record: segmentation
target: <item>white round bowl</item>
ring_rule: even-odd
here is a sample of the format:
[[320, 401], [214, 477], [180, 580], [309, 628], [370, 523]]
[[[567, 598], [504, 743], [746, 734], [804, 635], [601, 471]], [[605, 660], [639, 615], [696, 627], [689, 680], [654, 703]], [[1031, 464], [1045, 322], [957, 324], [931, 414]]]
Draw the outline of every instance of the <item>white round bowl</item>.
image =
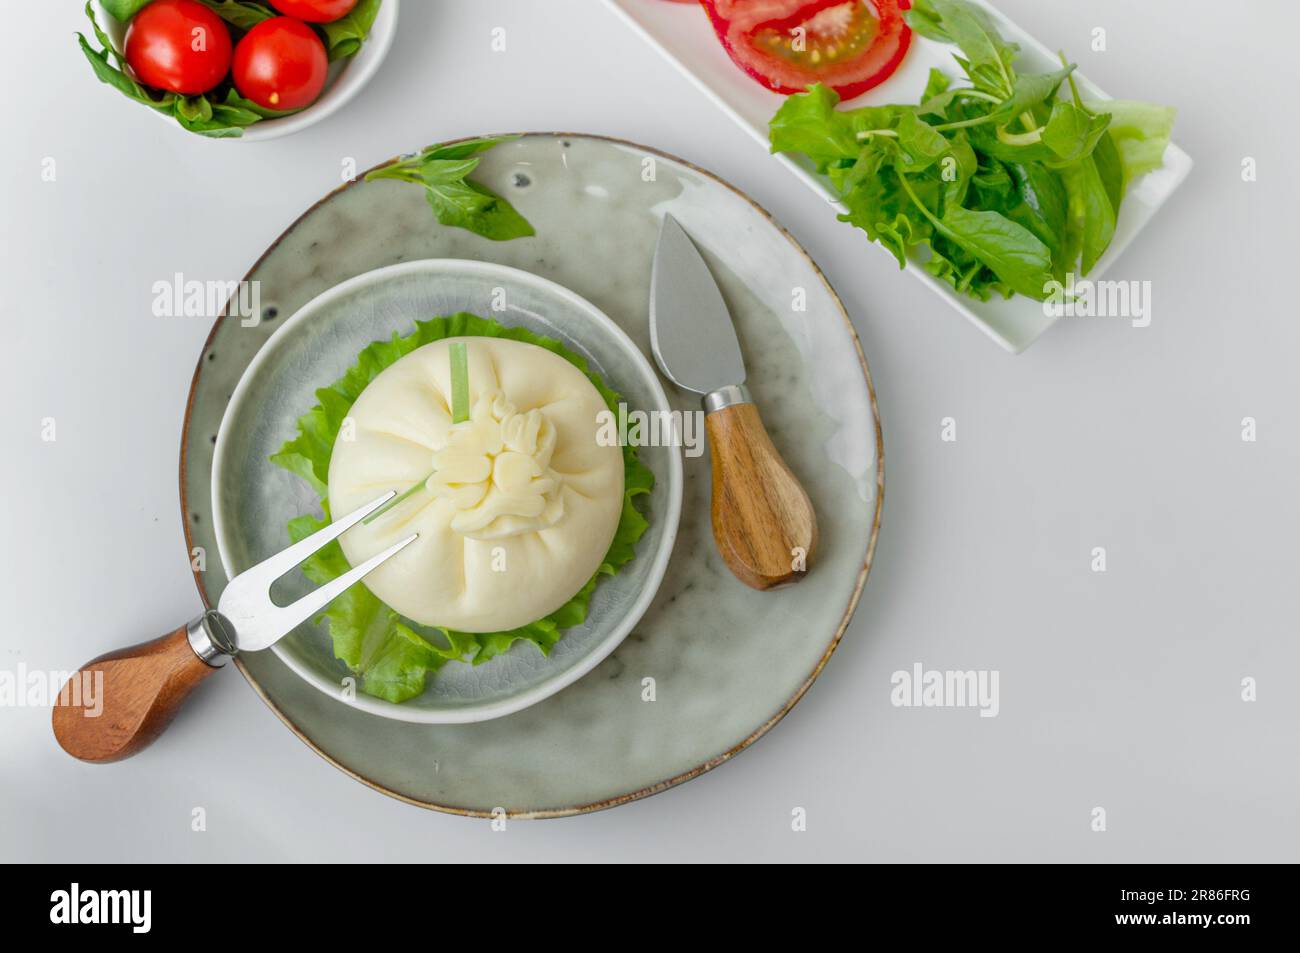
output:
[[[384, 0], [366, 41], [354, 56], [332, 64], [326, 86], [321, 95], [311, 106], [287, 116], [263, 120], [243, 129], [241, 136], [224, 138], [220, 141], [264, 141], [292, 134], [324, 120], [350, 101], [373, 76], [388, 53], [395, 37], [400, 0]], [[117, 21], [96, 0], [93, 4], [98, 22], [120, 52], [123, 48], [127, 25]], [[152, 110], [155, 115], [189, 135], [171, 116]]]

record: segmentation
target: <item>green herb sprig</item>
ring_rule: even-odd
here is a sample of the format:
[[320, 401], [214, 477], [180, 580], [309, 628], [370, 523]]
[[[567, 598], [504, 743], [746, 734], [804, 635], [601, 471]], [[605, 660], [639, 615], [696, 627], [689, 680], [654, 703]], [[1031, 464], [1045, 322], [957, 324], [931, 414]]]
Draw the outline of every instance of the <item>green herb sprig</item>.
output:
[[365, 181], [390, 179], [414, 184], [423, 187], [427, 201], [438, 221], [447, 226], [463, 228], [494, 241], [503, 241], [535, 235], [533, 227], [508, 201], [488, 188], [467, 178], [479, 166], [481, 154], [518, 136], [492, 138], [476, 138], [450, 144], [431, 146], [411, 157], [394, 162], [366, 175]]

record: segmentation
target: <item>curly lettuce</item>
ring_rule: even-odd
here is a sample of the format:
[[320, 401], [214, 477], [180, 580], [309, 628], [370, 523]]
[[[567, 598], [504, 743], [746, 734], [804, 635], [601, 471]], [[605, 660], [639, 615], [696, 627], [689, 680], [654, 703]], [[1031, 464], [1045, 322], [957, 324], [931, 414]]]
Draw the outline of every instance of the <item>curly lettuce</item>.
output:
[[[555, 612], [525, 626], [503, 632], [471, 633], [422, 626], [397, 614], [362, 584], [352, 587], [328, 606], [317, 620], [326, 619], [335, 654], [359, 679], [362, 692], [398, 703], [422, 693], [428, 675], [452, 660], [478, 665], [506, 652], [517, 641], [531, 642], [546, 656], [567, 629], [585, 621], [594, 589], [602, 577], [614, 575], [635, 556], [635, 545], [649, 525], [639, 506], [654, 486], [654, 474], [640, 461], [635, 447], [623, 447], [625, 473], [623, 511], [612, 542], [598, 570], [586, 584]], [[330, 456], [342, 423], [362, 391], [382, 371], [416, 348], [446, 338], [469, 336], [506, 338], [546, 348], [571, 363], [587, 376], [610, 409], [616, 413], [621, 397], [588, 368], [587, 361], [555, 340], [465, 312], [416, 322], [413, 333], [371, 343], [359, 354], [356, 362], [340, 379], [316, 392], [318, 404], [297, 420], [297, 434], [269, 460], [307, 481], [319, 496], [323, 516], [304, 514], [288, 523], [290, 540], [299, 541], [331, 522], [327, 487]], [[305, 561], [300, 568], [311, 582], [321, 584], [338, 577], [351, 568], [336, 540]]]

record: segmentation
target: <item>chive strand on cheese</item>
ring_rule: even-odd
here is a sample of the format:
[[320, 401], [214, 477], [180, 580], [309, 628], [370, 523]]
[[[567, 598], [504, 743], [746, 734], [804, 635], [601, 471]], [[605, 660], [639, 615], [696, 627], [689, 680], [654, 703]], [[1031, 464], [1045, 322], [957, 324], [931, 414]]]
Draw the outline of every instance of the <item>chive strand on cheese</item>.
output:
[[468, 421], [470, 416], [467, 347], [464, 342], [452, 342], [450, 348], [452, 407], [452, 424], [458, 424]]

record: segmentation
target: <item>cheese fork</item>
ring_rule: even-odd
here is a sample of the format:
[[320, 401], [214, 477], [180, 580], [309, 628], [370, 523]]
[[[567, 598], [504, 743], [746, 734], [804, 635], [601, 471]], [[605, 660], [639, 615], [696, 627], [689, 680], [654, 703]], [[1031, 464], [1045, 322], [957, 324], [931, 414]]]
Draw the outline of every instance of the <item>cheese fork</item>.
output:
[[419, 534], [412, 534], [288, 605], [279, 607], [271, 600], [271, 584], [394, 498], [396, 491], [390, 491], [234, 577], [225, 588], [215, 609], [208, 609], [183, 626], [157, 639], [112, 652], [90, 661], [68, 679], [55, 702], [52, 719], [55, 737], [66, 752], [86, 762], [116, 761], [141, 751], [165, 729], [191, 691], [239, 652], [264, 650], [324, 609], [334, 599], [416, 539]]

